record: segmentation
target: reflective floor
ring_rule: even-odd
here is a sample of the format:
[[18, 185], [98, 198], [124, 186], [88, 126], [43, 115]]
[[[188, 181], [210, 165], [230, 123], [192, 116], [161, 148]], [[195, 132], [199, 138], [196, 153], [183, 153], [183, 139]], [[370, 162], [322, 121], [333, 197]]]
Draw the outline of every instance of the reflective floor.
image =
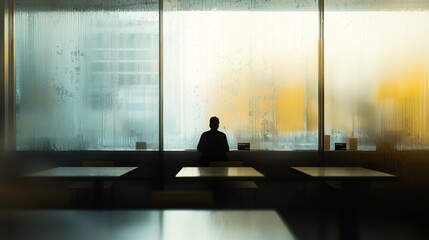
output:
[[[23, 223], [13, 215], [0, 215], [0, 223], [1, 239], [15, 240], [28, 239], [66, 239], [69, 231], [78, 233], [93, 239], [131, 239], [144, 235], [154, 239], [242, 239], [277, 239], [330, 240], [345, 239], [349, 240], [394, 239], [429, 239], [429, 205], [429, 192], [424, 189], [403, 190], [389, 189], [388, 185], [380, 187], [369, 187], [361, 191], [352, 202], [342, 202], [340, 191], [335, 184], [318, 185], [310, 182], [265, 181], [257, 182], [258, 189], [227, 189], [215, 193], [215, 203], [213, 207], [204, 209], [188, 208], [181, 210], [192, 210], [190, 216], [187, 211], [179, 213], [186, 216], [163, 214], [151, 207], [150, 194], [160, 186], [156, 183], [152, 182], [129, 181], [116, 184], [103, 196], [105, 205], [100, 209], [93, 209], [93, 194], [91, 189], [81, 191], [77, 194], [69, 189], [64, 181], [60, 187], [55, 183], [32, 183], [32, 185], [0, 187], [0, 201], [1, 211], [12, 211], [17, 208], [26, 219]], [[164, 191], [177, 191], [185, 186], [164, 182]], [[51, 212], [42, 219], [36, 214], [29, 217], [25, 215], [35, 211], [42, 215], [48, 211], [59, 211], [60, 216]], [[267, 220], [264, 216], [251, 213], [255, 211], [275, 217]], [[214, 210], [221, 214], [216, 216], [205, 210]], [[275, 216], [265, 210], [273, 210], [279, 215]], [[199, 187], [186, 185], [190, 189]], [[200, 214], [192, 215], [192, 211], [196, 211]], [[287, 226], [278, 228], [283, 223]], [[71, 224], [71, 228], [64, 227]], [[39, 236], [40, 231], [45, 234]], [[208, 235], [213, 229], [214, 233]], [[65, 192], [69, 194], [60, 195]]]
[[272, 210], [123, 210], [119, 211], [107, 210], [41, 210], [33, 211], [0, 211], [0, 233], [3, 239], [15, 240], [34, 239], [46, 240], [65, 239], [75, 239], [88, 240], [93, 239], [114, 240], [153, 239], [165, 240], [212, 239], [261, 240], [265, 239], [280, 240], [294, 240], [295, 238], [286, 224], [282, 220], [276, 211]]

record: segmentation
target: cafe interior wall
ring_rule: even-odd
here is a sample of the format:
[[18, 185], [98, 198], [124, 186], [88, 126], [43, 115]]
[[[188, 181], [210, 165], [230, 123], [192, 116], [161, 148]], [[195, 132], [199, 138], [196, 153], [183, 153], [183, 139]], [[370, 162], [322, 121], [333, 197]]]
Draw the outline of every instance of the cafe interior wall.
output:
[[[398, 175], [398, 181], [388, 185], [393, 189], [399, 189], [403, 191], [410, 191], [423, 192], [429, 188], [429, 151], [425, 150], [402, 150], [396, 149], [389, 143], [381, 143], [375, 151], [327, 151], [323, 153], [316, 151], [233, 151], [228, 154], [231, 160], [243, 160], [245, 165], [254, 167], [265, 173], [270, 180], [283, 180], [296, 179], [297, 175], [290, 170], [290, 166], [316, 166], [322, 164], [328, 166], [359, 166], [379, 170]], [[149, 167], [156, 177], [158, 176], [170, 178], [183, 166], [192, 166], [197, 164], [200, 154], [194, 151], [166, 151], [162, 152], [152, 151], [9, 151], [5, 156], [3, 160], [7, 161], [8, 165], [18, 173], [53, 166], [78, 166], [82, 160], [113, 160], [117, 166], [134, 166]], [[401, 80], [394, 81], [393, 88], [398, 87], [405, 97], [399, 99], [400, 110], [410, 114], [420, 113], [420, 109], [408, 108], [408, 103], [403, 102], [408, 98], [412, 104], [416, 99], [414, 94], [421, 86], [412, 86], [411, 90], [407, 88], [403, 90]], [[383, 101], [396, 91], [391, 88], [385, 87], [383, 91], [379, 91], [379, 100]], [[411, 134], [417, 135], [415, 128]], [[416, 125], [423, 125], [419, 121]], [[398, 124], [403, 124], [402, 119]], [[408, 93], [412, 97], [406, 97]]]

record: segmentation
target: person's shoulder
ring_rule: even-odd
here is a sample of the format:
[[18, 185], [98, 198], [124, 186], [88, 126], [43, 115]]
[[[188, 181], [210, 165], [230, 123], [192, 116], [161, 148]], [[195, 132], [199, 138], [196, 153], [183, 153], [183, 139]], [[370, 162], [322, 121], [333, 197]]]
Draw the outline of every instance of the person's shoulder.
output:
[[210, 134], [210, 131], [206, 131], [201, 134], [202, 136]]
[[225, 136], [227, 135], [223, 132], [219, 131], [217, 131], [219, 135], [221, 135]]

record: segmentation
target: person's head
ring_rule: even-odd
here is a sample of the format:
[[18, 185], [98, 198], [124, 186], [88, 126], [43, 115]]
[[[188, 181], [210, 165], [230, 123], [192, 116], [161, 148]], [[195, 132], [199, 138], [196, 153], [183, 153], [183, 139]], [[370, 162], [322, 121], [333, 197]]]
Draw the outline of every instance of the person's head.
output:
[[210, 118], [210, 123], [209, 125], [212, 130], [217, 130], [219, 127], [219, 118], [218, 118], [214, 116]]

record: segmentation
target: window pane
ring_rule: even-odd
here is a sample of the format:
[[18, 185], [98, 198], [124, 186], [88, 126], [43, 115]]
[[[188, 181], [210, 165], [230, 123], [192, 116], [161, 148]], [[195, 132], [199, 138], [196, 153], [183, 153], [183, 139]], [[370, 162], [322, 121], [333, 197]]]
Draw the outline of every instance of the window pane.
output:
[[220, 119], [220, 130], [226, 133], [231, 149], [237, 149], [237, 142], [250, 142], [252, 149], [288, 150], [297, 149], [317, 149], [317, 136], [318, 124], [317, 105], [318, 47], [318, 11], [317, 2], [313, 1], [201, 1], [167, 1], [164, 6], [164, 141], [166, 149], [195, 149], [202, 132], [208, 130], [209, 118], [217, 115]]
[[16, 86], [17, 150], [115, 150], [135, 149], [137, 142], [146, 142], [146, 149], [158, 149], [159, 69], [159, 59], [158, 4], [154, 1], [138, 1], [120, 0], [98, 1], [16, 0]]
[[334, 142], [348, 142], [350, 138], [357, 138], [358, 149], [374, 149], [378, 147], [386, 147], [400, 149], [429, 149], [429, 100], [428, 96], [429, 44], [429, 2], [425, 0], [401, 1], [380, 0], [368, 1], [352, 1], [326, 0], [325, 24], [325, 126], [326, 134], [331, 135], [331, 149]]

